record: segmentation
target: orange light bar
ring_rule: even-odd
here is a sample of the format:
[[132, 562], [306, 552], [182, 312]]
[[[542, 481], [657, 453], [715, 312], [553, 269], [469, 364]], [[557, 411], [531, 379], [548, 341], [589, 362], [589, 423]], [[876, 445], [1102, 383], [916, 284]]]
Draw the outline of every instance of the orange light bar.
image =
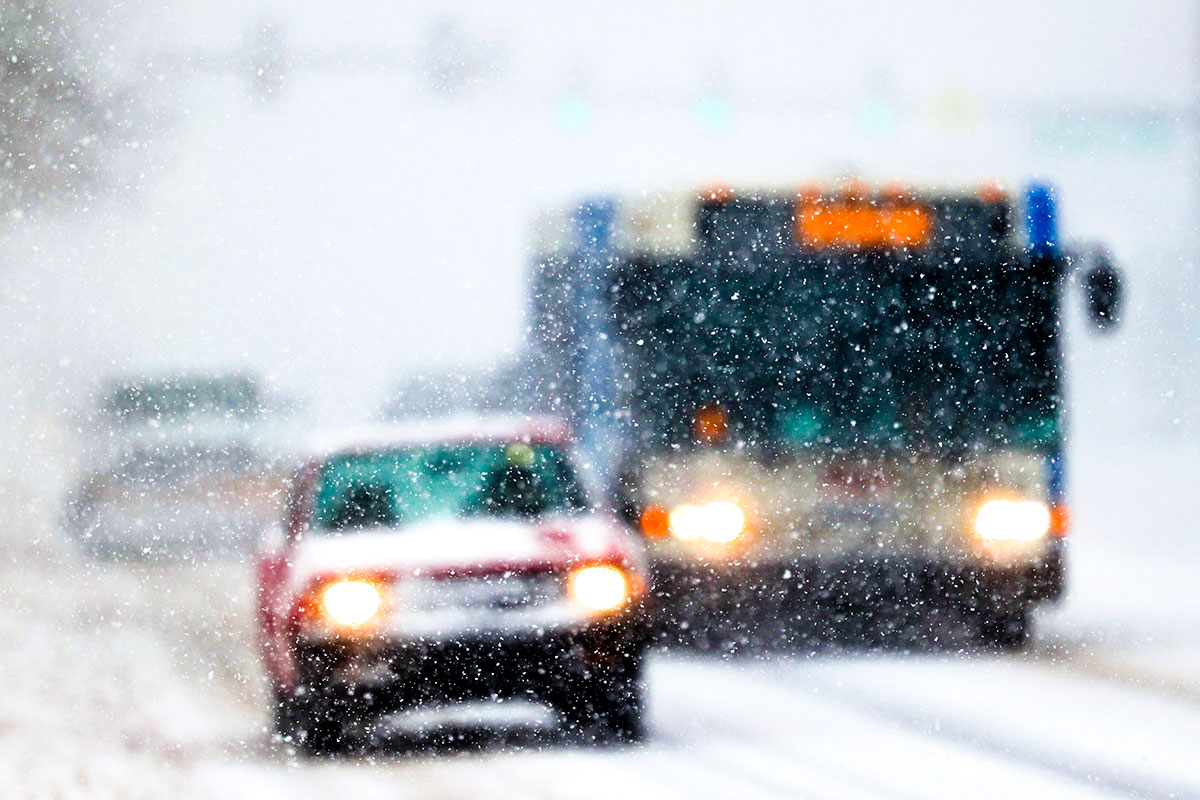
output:
[[911, 187], [902, 181], [890, 181], [884, 185], [880, 191], [880, 196], [891, 203], [904, 203], [911, 197], [912, 193]]
[[932, 216], [925, 207], [913, 204], [879, 207], [854, 203], [835, 203], [827, 205], [815, 204], [798, 206], [796, 210], [795, 237], [799, 245], [814, 248], [834, 248], [838, 247], [863, 248], [919, 247], [928, 244], [933, 228]]
[[820, 184], [812, 183], [802, 184], [797, 190], [796, 195], [796, 202], [797, 206], [802, 206], [819, 203], [822, 195], [822, 188]]
[[857, 178], [847, 178], [842, 183], [842, 193], [845, 198], [850, 201], [862, 202], [866, 199], [868, 192], [868, 186], [865, 181]]

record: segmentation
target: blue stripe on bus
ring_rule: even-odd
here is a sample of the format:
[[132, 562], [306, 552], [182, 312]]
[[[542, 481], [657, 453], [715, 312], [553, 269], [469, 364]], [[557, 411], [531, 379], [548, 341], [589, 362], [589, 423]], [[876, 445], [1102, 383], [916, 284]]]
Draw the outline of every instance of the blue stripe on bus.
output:
[[1056, 451], [1047, 458], [1047, 485], [1050, 501], [1055, 504], [1062, 503], [1065, 499], [1065, 457], [1061, 451]]
[[608, 197], [594, 197], [581, 203], [574, 214], [575, 244], [580, 290], [577, 326], [579, 333], [581, 370], [579, 419], [581, 447], [599, 479], [606, 484], [615, 465], [617, 443], [614, 421], [615, 402], [614, 391], [616, 367], [606, 306], [601, 293], [613, 260], [613, 233], [617, 210], [616, 200]]

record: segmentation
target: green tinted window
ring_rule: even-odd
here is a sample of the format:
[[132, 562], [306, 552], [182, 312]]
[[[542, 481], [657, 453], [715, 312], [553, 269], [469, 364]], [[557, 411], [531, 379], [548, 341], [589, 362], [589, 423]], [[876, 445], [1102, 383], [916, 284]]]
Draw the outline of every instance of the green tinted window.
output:
[[410, 448], [338, 457], [325, 464], [316, 502], [314, 528], [337, 529], [379, 525], [397, 525], [440, 516], [532, 516], [581, 508], [585, 505], [581, 488], [562, 452], [551, 445], [491, 444]]
[[630, 262], [618, 276], [613, 328], [622, 343], [632, 379], [631, 403], [636, 435], [661, 443], [688, 441], [693, 412], [707, 403], [726, 406], [739, 436], [749, 441], [803, 444], [964, 446], [973, 442], [1053, 441], [1059, 386], [1056, 325], [1061, 277], [1054, 267], [1001, 252], [974, 262], [931, 254], [854, 253], [802, 255], [730, 266], [712, 262]]

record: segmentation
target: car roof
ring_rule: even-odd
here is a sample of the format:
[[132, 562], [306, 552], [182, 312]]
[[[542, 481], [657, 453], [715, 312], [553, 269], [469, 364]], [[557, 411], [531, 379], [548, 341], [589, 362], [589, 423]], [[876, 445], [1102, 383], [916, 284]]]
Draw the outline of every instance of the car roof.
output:
[[343, 454], [373, 452], [421, 445], [522, 442], [540, 444], [569, 445], [574, 441], [569, 428], [563, 421], [550, 417], [524, 416], [457, 416], [410, 423], [394, 423], [325, 432], [313, 437], [305, 449], [309, 458], [320, 458]]

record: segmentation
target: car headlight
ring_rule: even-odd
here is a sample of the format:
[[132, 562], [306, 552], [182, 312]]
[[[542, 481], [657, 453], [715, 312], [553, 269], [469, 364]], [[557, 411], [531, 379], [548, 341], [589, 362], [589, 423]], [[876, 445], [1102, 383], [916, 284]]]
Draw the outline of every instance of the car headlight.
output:
[[1050, 508], [1042, 502], [1031, 500], [992, 499], [985, 502], [979, 507], [974, 520], [974, 527], [977, 534], [982, 540], [992, 542], [1033, 542], [1047, 535], [1051, 528], [1052, 518]]
[[679, 506], [672, 510], [669, 517], [669, 532], [678, 539], [688, 541], [700, 539], [719, 544], [725, 544], [734, 541], [743, 531], [746, 521], [744, 511], [733, 501], [722, 500], [698, 504], [687, 504]]
[[348, 629], [361, 629], [376, 618], [383, 606], [384, 598], [380, 587], [373, 581], [361, 578], [349, 578], [332, 581], [321, 590], [319, 606], [323, 616], [339, 628]]
[[626, 573], [618, 567], [610, 565], [583, 566], [571, 573], [568, 580], [569, 593], [575, 601], [590, 611], [602, 613], [614, 611], [624, 606], [631, 596], [631, 585]]

